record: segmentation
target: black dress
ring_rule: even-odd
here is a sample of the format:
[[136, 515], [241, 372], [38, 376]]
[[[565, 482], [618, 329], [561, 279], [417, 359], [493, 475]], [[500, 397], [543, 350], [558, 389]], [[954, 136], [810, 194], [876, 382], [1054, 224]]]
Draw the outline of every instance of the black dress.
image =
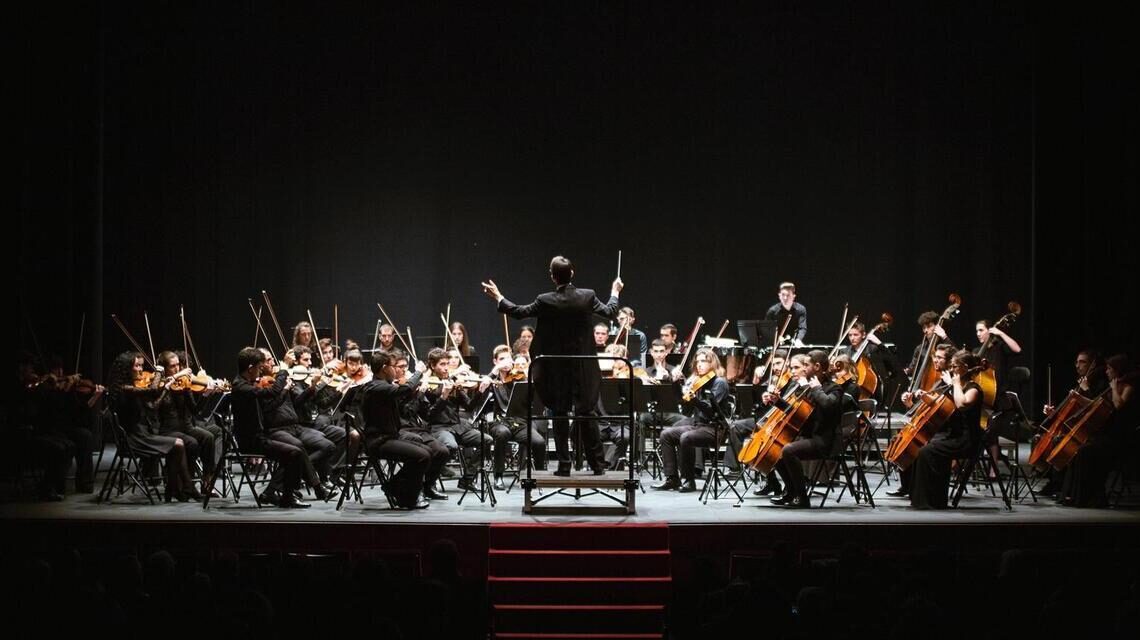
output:
[[[1106, 483], [1110, 472], [1135, 453], [1137, 446], [1137, 429], [1140, 425], [1140, 404], [1132, 397], [1128, 403], [1113, 412], [1104, 428], [1080, 448], [1064, 472], [1061, 495], [1063, 504], [1080, 507], [1107, 507]], [[1105, 400], [1111, 403], [1111, 395]]]
[[980, 396], [981, 390], [975, 381], [965, 384], [964, 392], [974, 389], [978, 390], [979, 398], [972, 406], [955, 411], [941, 431], [933, 436], [929, 442], [920, 450], [913, 465], [913, 479], [910, 494], [912, 507], [919, 509], [943, 509], [947, 508], [952, 465], [955, 460], [968, 457], [976, 453], [982, 434], [980, 424], [983, 403]]
[[175, 448], [177, 438], [158, 434], [157, 418], [151, 405], [161, 393], [161, 389], [140, 389], [133, 386], [121, 386], [115, 395], [114, 407], [120, 424], [124, 430], [135, 453], [145, 456], [155, 455], [164, 456], [168, 454]]

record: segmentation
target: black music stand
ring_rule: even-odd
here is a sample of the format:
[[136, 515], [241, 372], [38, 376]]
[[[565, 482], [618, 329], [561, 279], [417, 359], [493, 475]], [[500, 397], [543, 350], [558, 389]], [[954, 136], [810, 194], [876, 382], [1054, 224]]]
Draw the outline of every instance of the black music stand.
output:
[[[708, 498], [711, 496], [713, 500], [717, 500], [724, 493], [730, 490], [737, 496], [737, 505], [743, 504], [743, 497], [736, 488], [735, 483], [726, 476], [719, 463], [719, 457], [716, 452], [720, 446], [722, 431], [727, 441], [727, 432], [730, 427], [730, 423], [720, 404], [713, 402], [717, 414], [714, 426], [714, 444], [712, 448], [713, 458], [711, 467], [707, 471], [704, 485], [698, 499], [707, 505]], [[699, 392], [707, 394], [712, 397], [710, 392], [706, 390]], [[722, 481], [727, 487], [722, 490], [720, 486]]]
[[[600, 400], [603, 412], [608, 415], [620, 415], [630, 412], [630, 402], [634, 412], [644, 412], [646, 408], [646, 397], [643, 391], [644, 385], [638, 382], [633, 383], [633, 398], [627, 398], [629, 385], [628, 381], [617, 379], [606, 379], [601, 381], [600, 390]], [[630, 429], [628, 448], [626, 460], [628, 464], [634, 465], [634, 473], [640, 487], [640, 467], [638, 463], [637, 430], [637, 424], [635, 420]]]
[[[660, 421], [664, 412], [680, 413], [681, 397], [681, 384], [672, 382], [647, 386], [644, 390], [648, 396], [648, 400], [645, 405], [645, 410], [653, 416], [655, 425], [658, 429], [663, 426]], [[639, 468], [648, 468], [650, 460], [653, 464], [652, 478], [656, 479], [660, 478], [660, 469], [663, 463], [659, 453], [658, 432], [654, 429], [652, 433], [653, 447], [651, 451], [646, 452], [645, 460], [641, 462]]]
[[[510, 420], [514, 418], [526, 424], [528, 412], [527, 397], [533, 395], [532, 410], [535, 415], [544, 414], [545, 408], [537, 394], [529, 394], [529, 382], [520, 381], [513, 384], [504, 418]], [[522, 473], [522, 465], [520, 464], [514, 473], [514, 478], [506, 489], [506, 493], [510, 492]], [[533, 453], [526, 457], [525, 464], [533, 468], [531, 461]], [[544, 439], [544, 447], [548, 448], [549, 436], [549, 431]]]
[[477, 474], [478, 484], [478, 489], [472, 488], [477, 485], [473, 481], [465, 486], [457, 505], [461, 505], [465, 497], [469, 492], [475, 494], [483, 504], [489, 498], [492, 508], [498, 503], [495, 497], [493, 483], [487, 478], [486, 463], [486, 451], [487, 447], [484, 441], [486, 434], [485, 421], [482, 419], [490, 407], [494, 398], [494, 393], [486, 393], [485, 397], [471, 419], [472, 426], [480, 431], [479, 454], [479, 462]]

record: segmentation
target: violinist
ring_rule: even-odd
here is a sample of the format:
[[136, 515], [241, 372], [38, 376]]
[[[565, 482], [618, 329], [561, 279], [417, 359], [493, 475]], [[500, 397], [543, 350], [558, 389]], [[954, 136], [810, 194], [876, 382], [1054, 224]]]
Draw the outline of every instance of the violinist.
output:
[[911, 506], [917, 509], [945, 509], [947, 505], [952, 466], [955, 460], [971, 455], [981, 444], [981, 418], [983, 406], [982, 390], [974, 379], [981, 368], [982, 360], [968, 350], [955, 351], [950, 358], [949, 370], [942, 371], [941, 380], [949, 389], [945, 392], [952, 394], [956, 410], [941, 430], [930, 439], [919, 451], [913, 465], [913, 483], [910, 494]]
[[[461, 446], [470, 448], [482, 446], [486, 454], [494, 439], [461, 419], [460, 410], [471, 408], [472, 398], [469, 392], [450, 378], [448, 352], [438, 346], [430, 351], [427, 358], [428, 376], [423, 382], [429, 386], [424, 393], [423, 416], [431, 431], [431, 435], [448, 449], [450, 455], [454, 455]], [[459, 484], [460, 488], [475, 490], [474, 479], [477, 461], [474, 456], [466, 456], [466, 464]]]
[[1107, 506], [1108, 502], [1105, 488], [1109, 473], [1133, 461], [1139, 445], [1137, 429], [1140, 425], [1140, 404], [1136, 399], [1136, 385], [1140, 383], [1140, 374], [1125, 354], [1118, 354], [1108, 358], [1105, 363], [1104, 373], [1108, 380], [1108, 389], [1103, 392], [1111, 401], [1113, 410], [1106, 424], [1081, 447], [1065, 469], [1059, 503], [1067, 506], [1100, 508]]
[[448, 450], [428, 434], [403, 428], [401, 404], [416, 394], [416, 386], [420, 384], [419, 373], [410, 379], [406, 377], [408, 362], [405, 354], [378, 350], [373, 354], [371, 366], [373, 378], [361, 386], [361, 411], [368, 454], [374, 458], [401, 462], [401, 468], [384, 487], [392, 507], [407, 509], [422, 509], [430, 505], [424, 497], [444, 501], [446, 496], [435, 491], [434, 485], [449, 455]]
[[154, 373], [149, 384], [141, 384], [145, 381], [143, 365], [144, 358], [141, 353], [128, 351], [120, 354], [112, 364], [107, 379], [107, 389], [108, 399], [135, 452], [166, 457], [166, 470], [165, 501], [176, 499], [181, 502], [202, 499], [202, 494], [194, 487], [187, 465], [186, 444], [181, 438], [159, 435], [154, 424], [154, 402], [162, 393], [161, 376]]
[[217, 444], [222, 436], [221, 428], [216, 425], [196, 420], [197, 408], [197, 394], [192, 393], [187, 383], [189, 370], [183, 366], [183, 361], [178, 353], [171, 351], [162, 351], [157, 357], [165, 378], [164, 391], [155, 403], [160, 435], [183, 439], [189, 460], [199, 459], [208, 477], [203, 477], [203, 492], [211, 484], [208, 473], [215, 468], [221, 452]]
[[684, 345], [677, 341], [677, 328], [674, 324], [668, 323], [661, 326], [659, 330], [659, 338], [665, 345], [667, 354], [679, 354], [684, 353]]
[[530, 346], [534, 337], [534, 327], [530, 325], [524, 325], [520, 330], [518, 338], [512, 345], [512, 351], [516, 354], [529, 354]]
[[362, 437], [361, 433], [356, 429], [351, 429], [340, 423], [332, 413], [339, 401], [340, 395], [325, 376], [321, 369], [313, 368], [313, 353], [308, 347], [295, 346], [291, 351], [297, 363], [290, 372], [294, 385], [291, 390], [294, 407], [301, 425], [318, 431], [336, 445], [330, 466], [332, 470], [342, 469], [346, 460], [354, 458]]
[[795, 346], [802, 346], [807, 330], [806, 308], [796, 301], [796, 288], [793, 282], [784, 282], [779, 285], [778, 292], [778, 302], [770, 307], [765, 314], [765, 319], [778, 327], [782, 327], [790, 315], [792, 320], [788, 324], [792, 331], [789, 335], [781, 337], [781, 342], [790, 342]]
[[526, 460], [529, 454], [535, 469], [542, 470], [546, 469], [546, 439], [536, 423], [528, 441], [526, 420], [509, 417], [507, 411], [514, 386], [514, 381], [521, 371], [517, 368], [509, 347], [505, 345], [498, 345], [493, 352], [494, 365], [488, 376], [500, 382], [483, 390], [494, 395], [495, 411], [495, 422], [489, 431], [494, 441], [494, 461], [493, 472], [495, 489], [505, 489], [502, 477], [505, 470], [505, 462], [511, 440], [517, 442], [520, 448], [521, 460]]
[[326, 374], [330, 375], [343, 374], [345, 369], [344, 364], [339, 358], [339, 348], [330, 338], [322, 338], [319, 342], [322, 366]]
[[397, 332], [394, 326], [386, 323], [381, 325], [378, 332], [379, 342], [379, 348], [385, 351], [391, 351], [396, 348], [396, 338]]
[[[267, 357], [264, 349], [246, 347], [239, 351], [237, 358], [238, 375], [232, 381], [233, 401], [234, 435], [244, 453], [261, 453], [278, 463], [279, 467], [269, 486], [259, 497], [260, 502], [274, 504], [283, 508], [306, 508], [310, 506], [296, 496], [302, 479], [314, 492], [317, 497], [326, 500], [333, 496], [330, 488], [322, 486], [304, 442], [298, 436], [300, 428], [287, 390], [292, 384], [286, 369], [275, 372], [272, 357]], [[333, 444], [320, 436], [330, 451]], [[315, 431], [307, 430], [305, 436]]]
[[317, 349], [318, 347], [315, 338], [315, 334], [313, 326], [307, 321], [301, 321], [295, 326], [293, 331], [292, 346], [303, 346], [310, 349]]
[[635, 357], [629, 358], [634, 366], [639, 366], [646, 362], [649, 344], [646, 334], [635, 327], [636, 316], [634, 310], [627, 306], [619, 309], [617, 319], [618, 327], [614, 341], [624, 345], [631, 341], [636, 341], [636, 346], [632, 349]]
[[[716, 445], [715, 426], [719, 420], [729, 393], [727, 381], [716, 373], [720, 366], [719, 358], [711, 348], [701, 348], [694, 354], [692, 375], [685, 381], [683, 388], [693, 409], [693, 415], [682, 419], [673, 426], [664, 430], [659, 438], [665, 480], [653, 487], [659, 490], [678, 490], [683, 493], [696, 491], [694, 472], [696, 449]], [[680, 458], [680, 471], [683, 481], [678, 475], [678, 458]]]
[[[271, 388], [277, 389], [276, 378], [282, 378], [284, 382], [278, 396], [273, 398], [262, 398], [262, 423], [272, 439], [302, 448], [307, 452], [317, 476], [318, 485], [324, 489], [322, 493], [330, 497], [336, 493], [328, 482], [331, 467], [336, 458], [337, 448], [335, 443], [318, 430], [303, 425], [296, 411], [293, 400], [297, 385], [290, 377], [288, 368], [278, 368], [272, 353], [263, 347], [261, 351], [265, 359], [261, 365], [261, 376], [274, 376], [275, 382]], [[292, 361], [292, 352], [288, 351], [286, 356]], [[346, 354], [346, 360], [353, 354]], [[317, 495], [322, 500], [328, 499]]]
[[792, 382], [802, 390], [807, 387], [807, 399], [814, 409], [794, 441], [784, 447], [781, 458], [775, 465], [775, 470], [788, 488], [783, 496], [770, 499], [773, 504], [798, 508], [806, 508], [810, 505], [801, 461], [825, 458], [830, 454], [834, 441], [838, 434], [842, 413], [843, 389], [830, 379], [828, 353], [821, 350], [812, 350], [801, 360], [800, 375]]
[[829, 373], [833, 381], [842, 388], [843, 396], [842, 412], [857, 411], [858, 407], [857, 400], [859, 396], [858, 373], [855, 364], [848, 355], [838, 355], [831, 359]]
[[683, 377], [680, 367], [673, 367], [667, 364], [666, 360], [669, 353], [669, 346], [661, 339], [655, 339], [652, 343], [649, 352], [652, 358], [652, 364], [645, 370], [649, 377], [654, 383], [682, 381]]
[[[931, 364], [934, 370], [941, 376], [945, 375], [950, 366], [950, 360], [957, 348], [948, 343], [938, 344], [932, 356]], [[891, 497], [906, 497], [910, 496], [913, 482], [914, 468], [913, 464], [900, 471], [900, 487], [886, 493]], [[947, 389], [935, 387], [940, 391], [924, 391], [920, 389], [913, 392], [908, 391], [903, 393], [901, 397], [901, 402], [908, 410], [923, 399], [928, 394], [941, 392]]]
[[[607, 469], [619, 469], [619, 461], [625, 459], [628, 450], [630, 438], [629, 425], [624, 421], [615, 421], [606, 420], [598, 422], [600, 442], [612, 442], [613, 448], [604, 460]], [[628, 380], [631, 375], [644, 379], [646, 375], [642, 370], [631, 371], [629, 366], [622, 360], [612, 360], [613, 366], [611, 378]], [[618, 358], [627, 358], [627, 348], [622, 344], [609, 344], [606, 349], [606, 354]], [[605, 415], [606, 411], [599, 396], [597, 408], [598, 413]], [[572, 429], [572, 438], [574, 429], [578, 428], [578, 423]]]
[[79, 374], [65, 375], [61, 358], [53, 356], [48, 359], [48, 375], [35, 387], [37, 404], [35, 424], [38, 434], [65, 447], [71, 454], [76, 464], [75, 489], [76, 493], [92, 493], [94, 486], [93, 452], [100, 443], [96, 443], [92, 427], [100, 418], [97, 409], [105, 388], [82, 378]]
[[449, 326], [449, 332], [452, 345], [457, 346], [459, 352], [464, 358], [469, 357], [475, 354], [475, 349], [471, 346], [466, 328], [461, 322], [452, 322]]
[[[658, 384], [668, 384], [677, 383], [684, 379], [679, 367], [670, 367], [665, 361], [668, 354], [668, 346], [664, 340], [658, 339], [653, 341], [650, 353], [654, 362], [647, 370], [648, 376]], [[639, 434], [651, 433], [654, 428], [672, 427], [685, 417], [678, 411], [678, 407], [658, 407], [653, 403], [650, 411], [641, 412], [638, 416]]]

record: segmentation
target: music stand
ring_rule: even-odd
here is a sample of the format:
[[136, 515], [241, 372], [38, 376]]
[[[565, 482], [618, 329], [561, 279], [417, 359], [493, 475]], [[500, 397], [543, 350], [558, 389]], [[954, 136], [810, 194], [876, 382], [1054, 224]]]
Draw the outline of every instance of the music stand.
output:
[[[646, 399], [643, 391], [644, 385], [636, 381], [633, 385], [633, 398], [626, 398], [629, 382], [619, 379], [603, 379], [600, 386], [600, 400], [603, 411], [606, 415], [620, 415], [629, 413], [629, 406], [631, 402], [635, 412], [644, 412], [646, 407]], [[637, 463], [637, 455], [639, 450], [637, 446], [636, 422], [630, 427], [629, 442], [629, 449], [627, 453], [627, 463], [634, 465], [635, 476], [639, 476], [640, 467]]]
[[[661, 421], [663, 413], [680, 413], [681, 397], [681, 386], [679, 382], [673, 382], [653, 385], [643, 388], [648, 398], [645, 409], [654, 417], [654, 424], [658, 427], [662, 427]], [[653, 468], [651, 475], [656, 480], [659, 476], [659, 470], [663, 464], [658, 451], [658, 445], [657, 430], [652, 430], [653, 447], [639, 467], [647, 469], [652, 456]], [[638, 434], [639, 439], [642, 434]]]
[[[533, 395], [532, 410], [535, 415], [544, 414], [546, 410], [537, 394], [529, 394], [529, 382], [518, 381], [513, 384], [508, 404], [504, 412], [505, 419], [516, 419], [526, 424], [528, 412], [527, 401], [528, 396]], [[507, 488], [505, 493], [509, 493], [521, 475], [522, 469], [520, 464], [514, 473], [515, 477]], [[544, 440], [544, 447], [548, 447], [549, 437], [549, 432]], [[533, 452], [526, 459], [525, 463], [530, 466]]]

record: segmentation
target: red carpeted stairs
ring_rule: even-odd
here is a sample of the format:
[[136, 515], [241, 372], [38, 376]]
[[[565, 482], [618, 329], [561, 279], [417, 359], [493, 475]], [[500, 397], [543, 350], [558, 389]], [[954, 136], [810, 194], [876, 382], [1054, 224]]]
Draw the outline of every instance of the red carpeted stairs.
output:
[[665, 524], [616, 525], [585, 523], [581, 524], [503, 524], [490, 526], [488, 560], [488, 582], [493, 610], [492, 626], [495, 638], [664, 638], [665, 605], [672, 596], [668, 528]]

